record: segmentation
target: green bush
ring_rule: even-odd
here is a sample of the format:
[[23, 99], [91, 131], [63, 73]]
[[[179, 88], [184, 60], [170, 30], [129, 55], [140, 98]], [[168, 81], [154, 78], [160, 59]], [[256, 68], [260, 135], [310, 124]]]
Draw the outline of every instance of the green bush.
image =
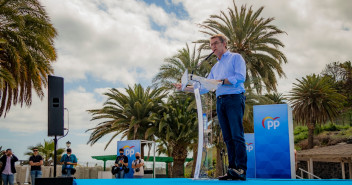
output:
[[305, 126], [296, 126], [294, 130], [294, 135], [297, 135], [301, 133], [302, 132], [308, 132], [308, 128]]
[[305, 126], [297, 126], [294, 130], [294, 143], [296, 144], [305, 139], [308, 137], [308, 128]]
[[319, 128], [320, 130], [321, 131], [317, 133], [321, 133], [323, 131], [340, 131], [349, 129], [351, 127], [348, 125], [338, 125], [331, 123], [329, 123], [327, 124], [320, 126], [322, 127], [318, 126], [316, 128], [320, 127]]
[[308, 138], [308, 132], [301, 132], [301, 133], [294, 136], [294, 143], [296, 144], [303, 140]]

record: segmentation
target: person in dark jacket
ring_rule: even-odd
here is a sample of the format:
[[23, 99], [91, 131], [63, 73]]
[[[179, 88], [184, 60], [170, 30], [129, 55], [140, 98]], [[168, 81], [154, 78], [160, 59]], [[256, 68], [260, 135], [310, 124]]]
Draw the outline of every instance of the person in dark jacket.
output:
[[16, 173], [15, 166], [15, 162], [18, 161], [18, 158], [13, 154], [11, 149], [7, 149], [5, 153], [0, 159], [1, 163], [2, 161], [2, 166], [0, 170], [0, 172], [2, 176], [2, 180], [4, 185], [14, 185], [14, 174]]
[[124, 178], [125, 176], [125, 170], [128, 166], [128, 157], [124, 155], [124, 149], [122, 148], [119, 149], [119, 154], [116, 159], [115, 161], [115, 165], [118, 169], [118, 171], [115, 175], [116, 179], [120, 178]]

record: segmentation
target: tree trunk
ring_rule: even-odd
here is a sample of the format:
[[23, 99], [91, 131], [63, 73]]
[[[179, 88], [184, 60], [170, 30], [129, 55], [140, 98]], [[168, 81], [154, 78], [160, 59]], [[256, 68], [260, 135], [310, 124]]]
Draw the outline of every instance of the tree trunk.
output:
[[196, 144], [193, 144], [193, 155], [192, 168], [191, 177], [195, 177], [194, 176], [196, 165], [197, 157], [198, 147], [198, 143], [194, 143]]
[[221, 149], [220, 147], [216, 147], [216, 177], [218, 177], [224, 175], [223, 172], [223, 163], [220, 153], [221, 153]]
[[173, 168], [172, 163], [168, 163], [168, 178], [172, 178], [173, 170]]
[[142, 144], [141, 145], [141, 158], [144, 159], [144, 152], [145, 154], [144, 148], [146, 144], [144, 143]]
[[314, 135], [315, 125], [314, 123], [310, 123], [306, 125], [308, 125], [308, 149], [309, 149], [313, 148], [314, 144]]
[[180, 143], [177, 143], [173, 149], [172, 156], [174, 161], [173, 164], [172, 177], [175, 178], [184, 178], [184, 166], [185, 160], [187, 156], [187, 149], [184, 144]]
[[175, 178], [184, 178], [184, 167], [185, 157], [184, 159], [180, 158], [176, 159], [174, 159], [173, 168], [173, 173], [172, 177]]

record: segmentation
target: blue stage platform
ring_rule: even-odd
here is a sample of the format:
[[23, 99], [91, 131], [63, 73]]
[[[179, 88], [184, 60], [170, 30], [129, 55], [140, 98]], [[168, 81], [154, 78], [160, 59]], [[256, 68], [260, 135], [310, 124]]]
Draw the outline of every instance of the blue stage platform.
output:
[[206, 180], [197, 180], [182, 178], [167, 178], [163, 179], [75, 179], [74, 181], [79, 185], [214, 185], [220, 184], [224, 185], [231, 184], [237, 183], [235, 184], [252, 185], [264, 185], [268, 184], [273, 185], [352, 185], [352, 180], [341, 180], [337, 179], [327, 180], [298, 180], [290, 179], [286, 180], [262, 179], [247, 179], [247, 181], [221, 181], [212, 179]]

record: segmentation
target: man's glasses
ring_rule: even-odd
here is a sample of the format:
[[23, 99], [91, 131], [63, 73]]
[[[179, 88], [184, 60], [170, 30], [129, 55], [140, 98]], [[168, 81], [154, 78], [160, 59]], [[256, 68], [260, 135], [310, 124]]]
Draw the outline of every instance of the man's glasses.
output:
[[219, 43], [223, 43], [221, 42], [215, 41], [217, 42], [211, 43], [210, 42], [210, 47], [212, 47], [219, 44]]
[[38, 150], [33, 150], [33, 152], [38, 152]]

